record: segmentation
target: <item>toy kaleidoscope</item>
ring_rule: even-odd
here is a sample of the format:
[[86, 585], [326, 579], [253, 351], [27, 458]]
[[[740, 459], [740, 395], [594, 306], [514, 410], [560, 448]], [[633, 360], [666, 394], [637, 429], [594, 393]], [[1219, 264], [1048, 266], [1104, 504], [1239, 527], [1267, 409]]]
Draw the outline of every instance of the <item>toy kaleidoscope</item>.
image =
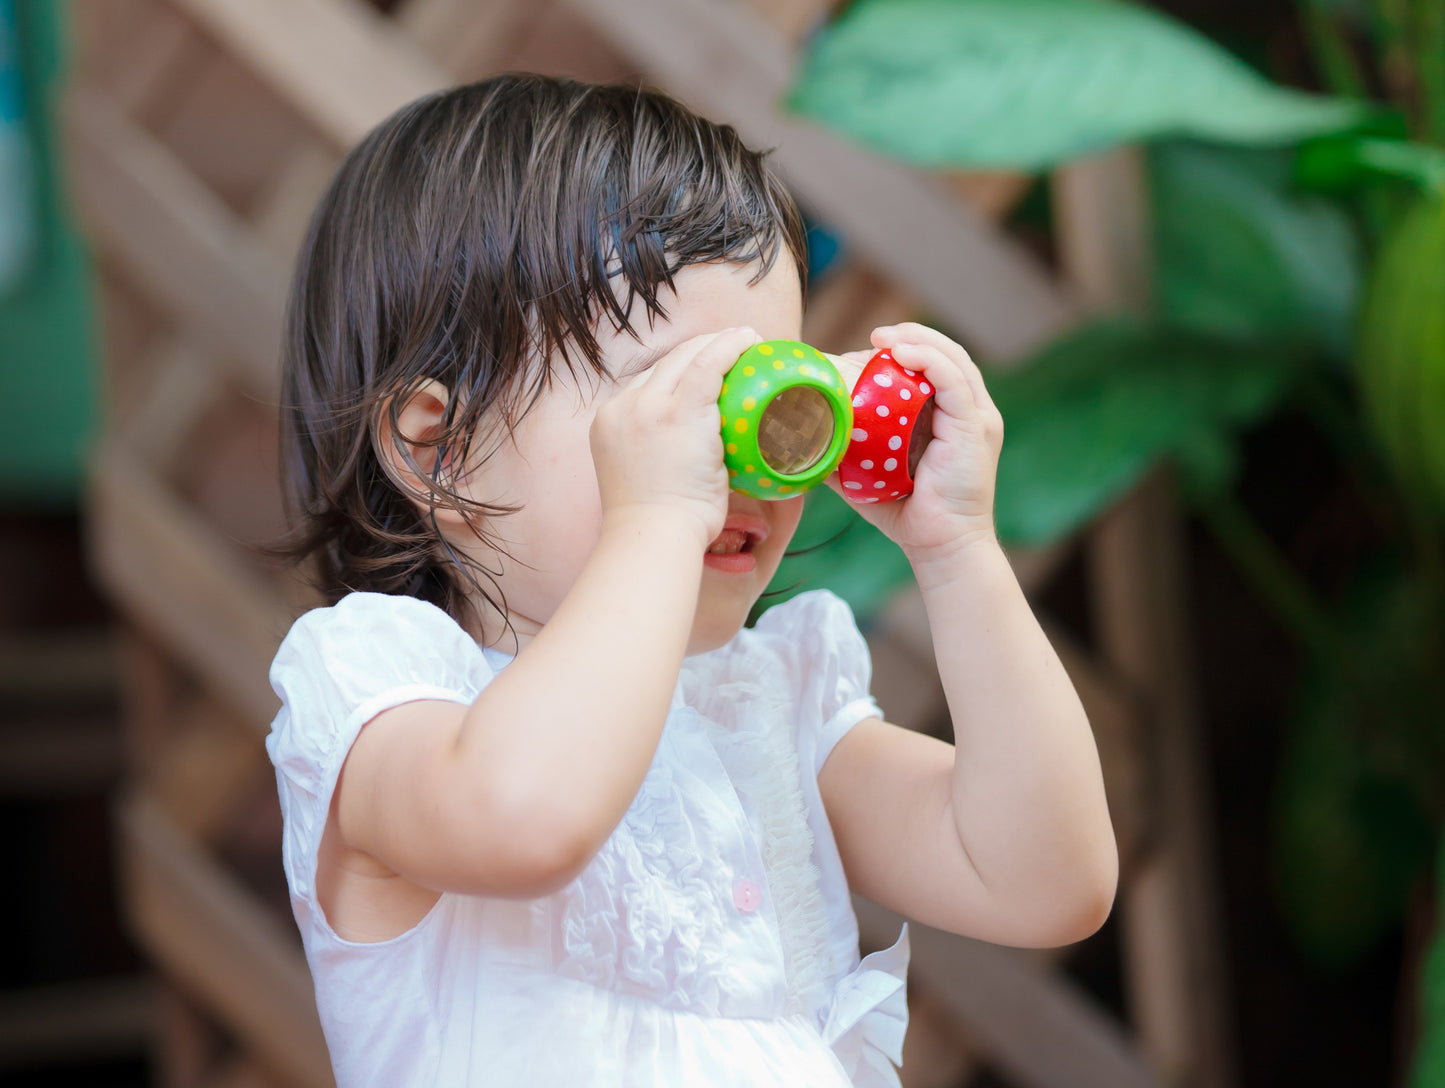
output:
[[914, 471], [931, 434], [932, 388], [918, 373], [900, 367], [886, 350], [876, 353], [864, 367], [851, 393], [834, 363], [816, 349], [794, 340], [775, 340], [755, 345], [742, 354], [726, 376], [719, 401], [727, 467], [733, 489], [763, 499], [784, 499], [817, 485], [837, 469], [848, 499], [857, 502], [891, 501], [912, 492]]
[[732, 489], [763, 499], [784, 499], [817, 485], [836, 469], [847, 448], [853, 413], [848, 390], [836, 367], [817, 349], [796, 341], [774, 340], [754, 345], [742, 354], [725, 377], [719, 402], [726, 462]]
[[933, 388], [922, 375], [899, 365], [885, 349], [876, 353], [864, 367], [854, 387], [852, 402], [854, 417], [848, 449], [839, 466], [839, 477], [848, 499], [861, 503], [895, 500], [912, 493], [914, 473], [932, 434]]

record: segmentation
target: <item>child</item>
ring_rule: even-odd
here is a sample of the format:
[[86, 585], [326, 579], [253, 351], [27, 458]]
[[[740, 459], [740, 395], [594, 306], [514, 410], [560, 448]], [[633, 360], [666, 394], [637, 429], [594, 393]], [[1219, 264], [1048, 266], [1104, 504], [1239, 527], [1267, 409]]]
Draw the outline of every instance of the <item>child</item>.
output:
[[777, 179], [737, 137], [657, 93], [509, 75], [425, 98], [384, 121], [344, 162], [317, 211], [298, 263], [284, 349], [288, 486], [299, 521], [291, 552], [309, 558], [329, 605], [301, 616], [278, 651], [270, 677], [283, 702], [268, 739], [285, 815], [284, 863], [339, 1086], [896, 1085], [904, 1028], [907, 937], [860, 962], [850, 889], [929, 925], [1008, 945], [1047, 946], [1080, 940], [1101, 925], [1113, 900], [1117, 863], [1096, 751], [1078, 698], [1031, 613], [995, 537], [990, 509], [1003, 426], [973, 362], [951, 339], [915, 324], [876, 329], [871, 340], [937, 387], [933, 435], [909, 498], [855, 509], [904, 548], [924, 593], [958, 748], [887, 723], [869, 694], [869, 655], [846, 604], [822, 589], [801, 594], [742, 629], [797, 526], [802, 499], [762, 502], [728, 490], [717, 402], [725, 370], [753, 342], [800, 335], [805, 254], [799, 215]]

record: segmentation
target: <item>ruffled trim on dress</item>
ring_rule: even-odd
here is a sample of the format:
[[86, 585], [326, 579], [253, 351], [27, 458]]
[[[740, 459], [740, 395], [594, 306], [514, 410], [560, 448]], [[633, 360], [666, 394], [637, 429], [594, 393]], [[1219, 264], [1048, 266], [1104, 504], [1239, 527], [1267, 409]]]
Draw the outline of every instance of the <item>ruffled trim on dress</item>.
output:
[[749, 707], [748, 726], [736, 725], [717, 739], [716, 748], [736, 788], [747, 796], [759, 818], [762, 859], [777, 916], [787, 978], [789, 1013], [812, 1013], [826, 1001], [829, 917], [821, 892], [819, 872], [812, 859], [814, 840], [802, 791], [797, 749], [789, 727], [788, 704], [762, 685], [745, 681], [731, 681], [719, 689], [721, 705]]
[[895, 945], [864, 957], [856, 969], [839, 980], [827, 1010], [822, 1033], [857, 1088], [900, 1088], [901, 1083], [895, 1066], [902, 1065], [902, 1048], [908, 1024], [906, 973], [911, 953], [906, 922]]

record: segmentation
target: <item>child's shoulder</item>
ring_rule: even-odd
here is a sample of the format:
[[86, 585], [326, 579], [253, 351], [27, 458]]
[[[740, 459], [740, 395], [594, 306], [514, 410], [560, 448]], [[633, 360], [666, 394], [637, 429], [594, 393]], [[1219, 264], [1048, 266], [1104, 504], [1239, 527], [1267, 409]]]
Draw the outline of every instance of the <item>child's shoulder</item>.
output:
[[391, 672], [413, 676], [425, 669], [426, 660], [482, 658], [481, 648], [445, 610], [418, 597], [358, 591], [346, 594], [334, 604], [311, 609], [297, 617], [281, 642], [271, 665], [272, 684], [297, 673], [334, 672], [340, 669], [368, 672], [379, 678]]

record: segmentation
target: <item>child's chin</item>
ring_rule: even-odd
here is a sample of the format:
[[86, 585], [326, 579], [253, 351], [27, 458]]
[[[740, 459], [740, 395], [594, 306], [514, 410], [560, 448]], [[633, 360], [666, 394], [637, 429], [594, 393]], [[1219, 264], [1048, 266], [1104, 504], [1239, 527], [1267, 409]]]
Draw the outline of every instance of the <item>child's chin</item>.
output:
[[752, 601], [741, 601], [734, 605], [716, 605], [705, 610], [701, 602], [695, 618], [686, 653], [689, 656], [708, 652], [726, 645], [742, 628]]

